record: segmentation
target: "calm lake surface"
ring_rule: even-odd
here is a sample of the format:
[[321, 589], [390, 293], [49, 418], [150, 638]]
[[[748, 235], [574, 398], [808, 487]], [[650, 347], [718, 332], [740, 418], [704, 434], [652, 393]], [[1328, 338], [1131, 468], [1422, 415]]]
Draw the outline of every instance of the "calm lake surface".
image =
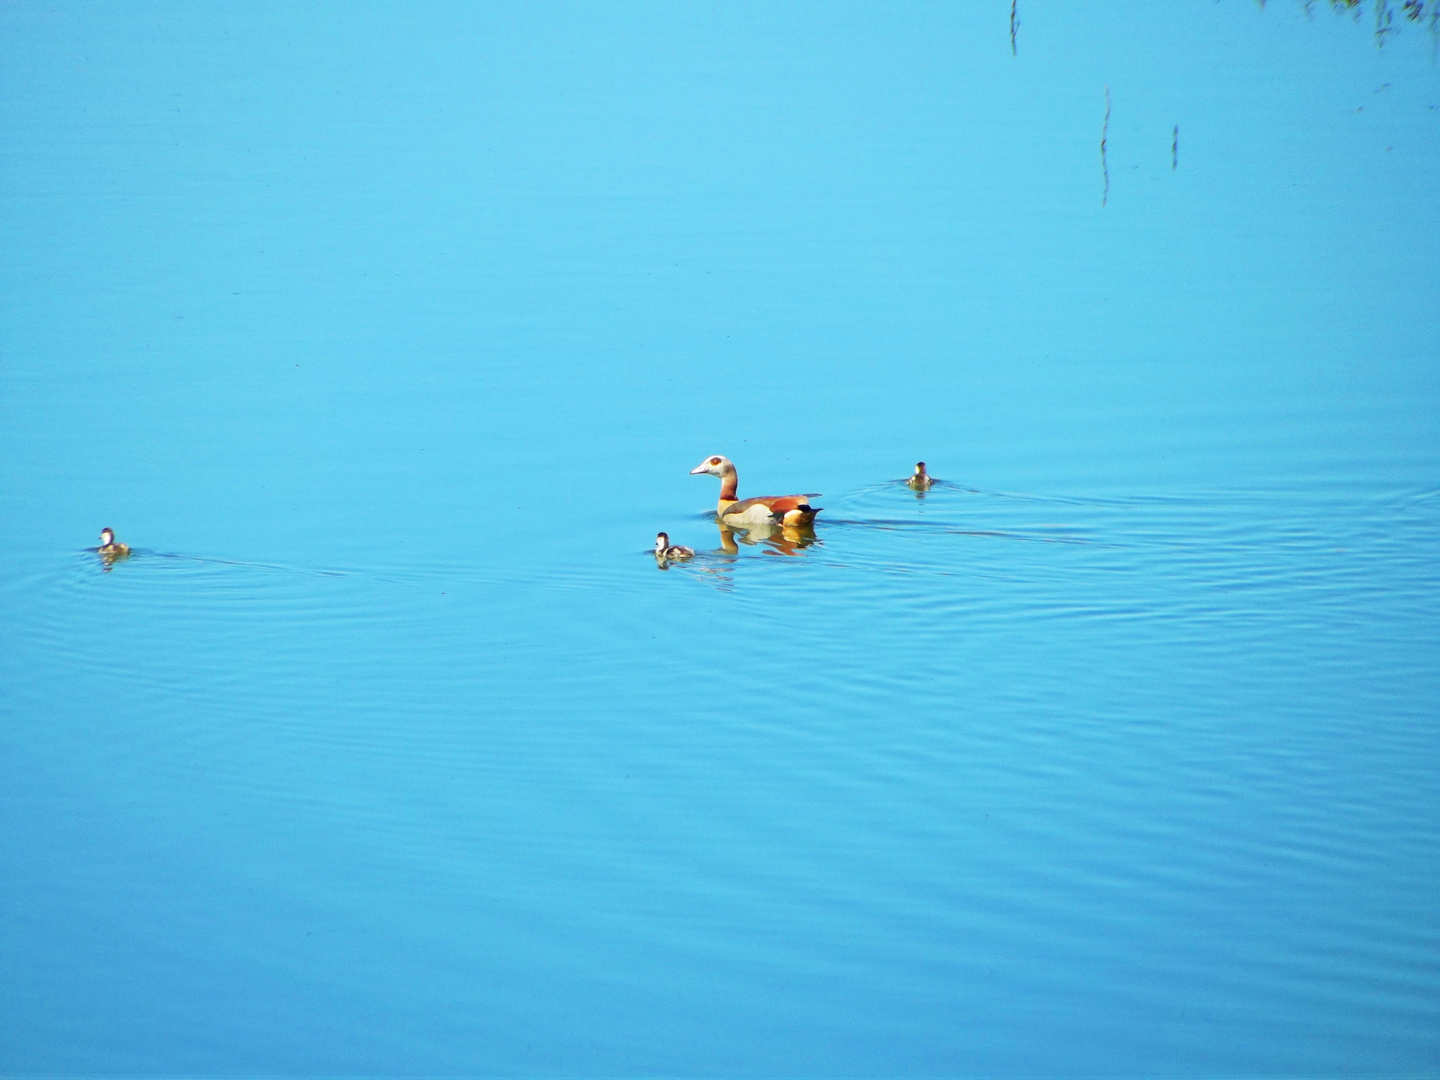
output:
[[[1403, 20], [1377, 45], [1372, 5], [1358, 19], [1296, 4], [1022, 4], [1012, 56], [1009, 5], [7, 5], [0, 21], [0, 1047], [4, 1075], [828, 1075], [1437, 1076], [1440, 1066], [1440, 77], [1430, 25]], [[741, 496], [823, 491], [814, 536], [722, 538], [712, 518], [718, 483], [688, 470], [716, 452], [737, 461]], [[697, 557], [660, 567], [648, 550], [662, 528]], [[107, 524], [136, 552], [108, 566], [92, 550]], [[920, 458], [945, 482], [919, 496], [902, 483]]]

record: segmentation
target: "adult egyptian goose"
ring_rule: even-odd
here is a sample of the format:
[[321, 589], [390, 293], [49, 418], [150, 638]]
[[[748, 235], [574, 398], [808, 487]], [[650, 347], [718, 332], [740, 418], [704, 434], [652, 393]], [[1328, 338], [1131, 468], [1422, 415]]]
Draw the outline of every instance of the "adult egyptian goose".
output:
[[693, 549], [679, 545], [670, 545], [668, 534], [663, 531], [657, 534], [654, 552], [657, 559], [666, 560], [687, 559], [693, 557], [695, 553]]
[[925, 490], [931, 487], [934, 480], [927, 472], [925, 462], [921, 461], [916, 464], [914, 474], [906, 481], [909, 487], [916, 490]]
[[738, 477], [734, 464], [727, 458], [715, 454], [690, 471], [692, 475], [708, 474], [718, 476], [722, 484], [716, 513], [717, 521], [723, 525], [737, 526], [779, 524], [802, 527], [811, 525], [820, 508], [813, 508], [807, 501], [817, 493], [798, 495], [760, 497], [737, 501]]
[[113, 530], [107, 527], [102, 529], [100, 536], [100, 545], [97, 550], [100, 555], [105, 558], [118, 558], [128, 556], [132, 551], [126, 544], [115, 542]]

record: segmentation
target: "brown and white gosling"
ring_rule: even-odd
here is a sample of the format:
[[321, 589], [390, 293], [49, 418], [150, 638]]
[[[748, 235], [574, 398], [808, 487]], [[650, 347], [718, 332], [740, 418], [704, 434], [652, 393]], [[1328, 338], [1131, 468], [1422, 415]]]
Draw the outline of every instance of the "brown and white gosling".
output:
[[921, 461], [916, 464], [914, 473], [907, 481], [907, 485], [914, 490], [925, 490], [930, 488], [935, 480], [928, 474], [925, 462]]
[[108, 527], [102, 529], [99, 539], [100, 545], [97, 550], [102, 557], [113, 558], [124, 557], [130, 555], [131, 550], [127, 544], [115, 542], [113, 530]]
[[694, 556], [695, 552], [691, 548], [679, 545], [670, 545], [668, 534], [664, 532], [657, 533], [654, 553], [657, 559], [666, 560], [688, 559]]
[[757, 497], [741, 501], [737, 499], [738, 475], [734, 464], [727, 458], [715, 454], [690, 471], [692, 475], [708, 474], [720, 477], [722, 485], [716, 512], [717, 522], [723, 525], [743, 528], [747, 526], [781, 524], [798, 527], [810, 526], [820, 509], [812, 507], [808, 501], [818, 493], [798, 495]]

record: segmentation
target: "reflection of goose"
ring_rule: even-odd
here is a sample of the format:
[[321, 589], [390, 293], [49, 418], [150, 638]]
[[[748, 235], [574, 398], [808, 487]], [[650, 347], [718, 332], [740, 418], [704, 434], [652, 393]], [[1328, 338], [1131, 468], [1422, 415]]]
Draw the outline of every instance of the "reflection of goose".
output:
[[695, 553], [693, 549], [678, 545], [670, 545], [668, 534], [661, 532], [657, 534], [654, 552], [657, 559], [687, 559], [693, 557]]
[[97, 551], [102, 557], [111, 559], [124, 557], [130, 555], [130, 548], [126, 544], [115, 542], [113, 530], [107, 527], [102, 529], [100, 536], [100, 545]]
[[763, 544], [767, 554], [795, 555], [818, 540], [813, 529], [807, 526], [794, 526], [771, 524], [761, 524], [741, 530], [738, 535], [731, 529], [723, 525], [719, 526], [722, 551], [728, 554], [739, 554], [737, 540], [751, 546]]
[[927, 472], [925, 462], [921, 461], [916, 464], [914, 474], [906, 481], [909, 487], [916, 490], [925, 490], [931, 487], [934, 480]]
[[727, 458], [717, 455], [708, 458], [691, 471], [691, 475], [707, 474], [719, 477], [722, 483], [716, 514], [719, 524], [747, 528], [759, 525], [782, 524], [793, 526], [810, 526], [820, 508], [811, 507], [808, 500], [814, 494], [760, 497], [737, 501], [738, 477], [734, 464]]

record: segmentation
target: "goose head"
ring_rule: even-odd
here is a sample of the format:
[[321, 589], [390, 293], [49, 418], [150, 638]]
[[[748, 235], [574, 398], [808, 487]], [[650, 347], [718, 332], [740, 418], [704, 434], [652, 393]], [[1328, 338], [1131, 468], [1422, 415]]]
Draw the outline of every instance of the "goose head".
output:
[[706, 474], [720, 476], [735, 473], [735, 467], [729, 459], [720, 455], [713, 455], [708, 457], [695, 468], [691, 470], [691, 475], [697, 475]]

